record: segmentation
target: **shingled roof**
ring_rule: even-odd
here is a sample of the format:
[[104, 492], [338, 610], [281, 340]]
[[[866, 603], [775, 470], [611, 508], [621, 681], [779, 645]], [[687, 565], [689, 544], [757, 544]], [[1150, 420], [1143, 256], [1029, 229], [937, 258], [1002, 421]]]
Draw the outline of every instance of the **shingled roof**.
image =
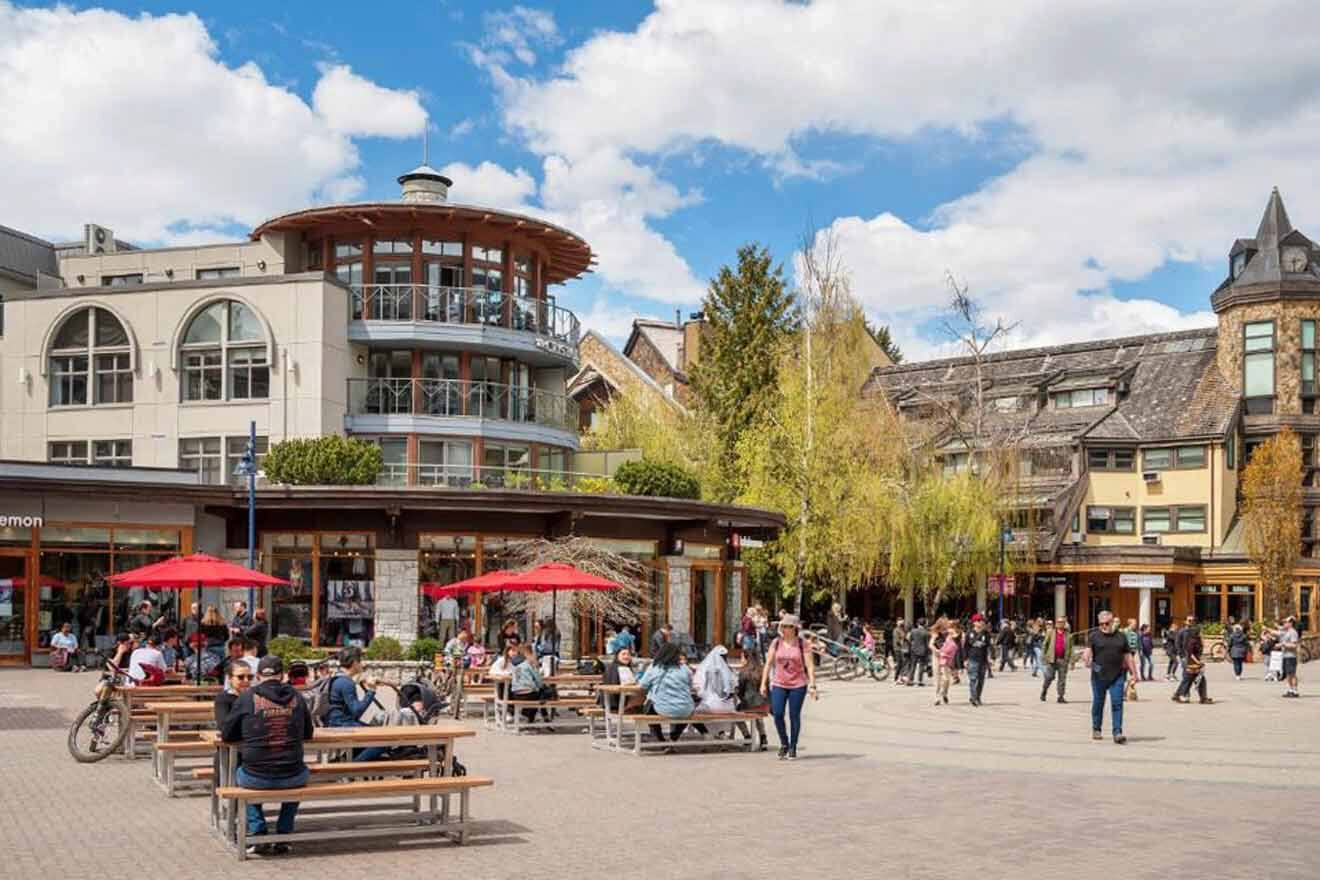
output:
[[[1208, 328], [1003, 352], [990, 355], [983, 362], [982, 378], [987, 397], [1025, 396], [1043, 404], [1016, 417], [1028, 420], [1026, 442], [1035, 445], [1045, 438], [1079, 441], [1107, 440], [1143, 443], [1213, 438], [1225, 435], [1238, 410], [1239, 396], [1220, 373], [1216, 363], [1216, 329]], [[918, 404], [925, 398], [968, 388], [976, 379], [972, 358], [950, 358], [875, 369], [867, 384], [867, 391], [883, 393], [899, 407]], [[1109, 388], [1110, 405], [1055, 409], [1044, 402], [1047, 394], [1082, 388]]]

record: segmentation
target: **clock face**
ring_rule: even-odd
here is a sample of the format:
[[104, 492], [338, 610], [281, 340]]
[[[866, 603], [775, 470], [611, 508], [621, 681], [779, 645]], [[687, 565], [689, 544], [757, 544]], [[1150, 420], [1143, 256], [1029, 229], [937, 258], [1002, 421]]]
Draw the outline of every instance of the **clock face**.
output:
[[1308, 266], [1309, 260], [1309, 254], [1307, 249], [1299, 247], [1288, 247], [1283, 250], [1282, 257], [1282, 265], [1285, 270], [1291, 272], [1304, 272]]

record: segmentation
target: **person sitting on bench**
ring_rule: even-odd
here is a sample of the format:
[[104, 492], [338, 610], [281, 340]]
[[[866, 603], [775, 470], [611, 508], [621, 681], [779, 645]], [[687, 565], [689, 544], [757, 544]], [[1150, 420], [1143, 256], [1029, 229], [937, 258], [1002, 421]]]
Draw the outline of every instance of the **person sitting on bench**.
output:
[[[221, 737], [225, 743], [240, 743], [240, 761], [235, 777], [237, 784], [245, 788], [278, 790], [303, 787], [308, 781], [309, 771], [304, 762], [304, 741], [313, 736], [312, 718], [303, 699], [294, 688], [283, 681], [283, 660], [278, 656], [270, 655], [261, 660], [258, 667], [259, 684], [242, 692], [221, 727]], [[261, 804], [250, 802], [245, 810], [248, 836], [266, 835], [267, 826]], [[299, 804], [293, 801], [281, 804], [276, 830], [281, 835], [292, 833]], [[249, 847], [249, 852], [257, 854], [281, 854], [289, 851], [288, 844], [257, 844]]]
[[[647, 702], [653, 707], [655, 714], [678, 719], [692, 717], [694, 706], [691, 675], [680, 663], [681, 652], [678, 645], [673, 642], [665, 642], [653, 658], [652, 662], [638, 683], [647, 693]], [[676, 741], [686, 728], [686, 724], [673, 724], [670, 730], [670, 739]], [[659, 741], [664, 742], [665, 738], [659, 724], [651, 724], [651, 733]]]
[[[602, 681], [602, 685], [637, 685], [638, 676], [633, 662], [632, 649], [624, 647], [617, 650], [612, 661], [605, 666]], [[628, 695], [625, 700], [622, 711], [627, 711], [641, 705], [644, 698], [640, 695]], [[602, 691], [598, 696], [598, 702], [601, 706], [605, 706], [605, 695]]]
[[[360, 700], [357, 696], [357, 684], [354, 678], [362, 672], [362, 650], [356, 647], [347, 647], [340, 651], [338, 657], [339, 671], [330, 687], [329, 706], [325, 722], [327, 727], [362, 727], [367, 726], [359, 717], [375, 702], [376, 680], [368, 676], [361, 681], [365, 694]], [[356, 761], [371, 761], [380, 759], [389, 750], [379, 747], [356, 750], [352, 759]]]
[[[527, 643], [517, 648], [523, 658], [522, 662], [513, 667], [510, 683], [510, 692], [513, 699], [530, 700], [543, 700], [554, 699], [555, 693], [554, 688], [546, 685], [537, 662], [533, 647]], [[535, 721], [538, 707], [525, 707], [522, 711], [525, 719], [529, 722]], [[544, 719], [549, 721], [549, 710], [541, 709]]]

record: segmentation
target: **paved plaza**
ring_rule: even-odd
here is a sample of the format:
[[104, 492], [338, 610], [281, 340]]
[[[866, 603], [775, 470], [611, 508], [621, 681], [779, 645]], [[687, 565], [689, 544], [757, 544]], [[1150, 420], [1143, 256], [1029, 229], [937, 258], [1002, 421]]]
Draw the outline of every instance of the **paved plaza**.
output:
[[[825, 683], [819, 703], [809, 704], [800, 761], [781, 764], [770, 754], [684, 754], [636, 758], [594, 751], [578, 734], [508, 736], [486, 731], [460, 745], [459, 756], [473, 774], [494, 776], [497, 786], [474, 794], [474, 814], [483, 827], [464, 849], [442, 841], [358, 841], [346, 848], [308, 845], [278, 862], [280, 878], [433, 876], [438, 869], [471, 878], [611, 876], [694, 878], [818, 874], [853, 877], [948, 878], [951, 870], [987, 880], [1049, 871], [1051, 864], [1077, 877], [1103, 853], [1118, 878], [1312, 876], [1320, 859], [1314, 831], [1320, 812], [1320, 665], [1303, 666], [1302, 700], [1284, 700], [1254, 664], [1248, 681], [1234, 682], [1224, 664], [1210, 667], [1212, 706], [1172, 704], [1164, 681], [1142, 685], [1140, 702], [1127, 708], [1127, 746], [1089, 740], [1089, 683], [1077, 675], [1068, 705], [1038, 702], [1039, 679], [1008, 672], [987, 683], [983, 708], [972, 708], [960, 687], [949, 706], [933, 707], [934, 688], [902, 688], [870, 682]], [[68, 720], [90, 699], [96, 676], [6, 669], [0, 672], [0, 878], [169, 876], [172, 880], [259, 876], [271, 870], [271, 859], [238, 863], [209, 831], [205, 797], [166, 798], [154, 783], [146, 760], [77, 765], [64, 750]]]

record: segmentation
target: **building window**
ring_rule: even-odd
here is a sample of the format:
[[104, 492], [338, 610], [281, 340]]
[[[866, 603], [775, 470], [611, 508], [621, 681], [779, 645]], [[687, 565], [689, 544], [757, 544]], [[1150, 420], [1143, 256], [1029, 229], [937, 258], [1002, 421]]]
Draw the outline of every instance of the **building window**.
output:
[[363, 252], [362, 243], [359, 241], [336, 241], [334, 249], [336, 260], [348, 259], [361, 257]]
[[418, 450], [419, 458], [417, 480], [419, 484], [425, 485], [466, 487], [472, 483], [473, 444], [469, 441], [420, 440]]
[[238, 277], [242, 276], [240, 267], [220, 267], [218, 268], [209, 268], [197, 270], [196, 275], [197, 280], [217, 280]]
[[1230, 434], [1224, 445], [1225, 453], [1225, 464], [1227, 469], [1232, 470], [1236, 470], [1236, 455], [1237, 439], [1235, 434]]
[[1206, 467], [1206, 446], [1188, 446], [1186, 447], [1146, 448], [1142, 453], [1143, 471], [1157, 471], [1177, 469], [1194, 469]]
[[92, 442], [92, 464], [107, 467], [129, 467], [132, 463], [132, 440], [122, 439], [124, 440], [100, 440]]
[[116, 287], [139, 285], [143, 283], [145, 276], [141, 273], [128, 273], [130, 274], [107, 275], [102, 277], [101, 282], [101, 286]]
[[1157, 507], [1144, 508], [1142, 512], [1142, 525], [1143, 533], [1202, 533], [1206, 531], [1206, 507], [1202, 505]]
[[70, 441], [52, 442], [48, 444], [48, 462], [53, 464], [70, 465], [84, 465], [88, 463], [88, 441]]
[[1244, 395], [1247, 415], [1272, 414], [1275, 389], [1274, 323], [1270, 321], [1248, 323], [1244, 327]]
[[461, 260], [463, 256], [463, 243], [459, 241], [448, 241], [426, 239], [422, 240], [422, 254], [451, 257]]
[[1131, 449], [1117, 448], [1118, 449], [1090, 448], [1087, 451], [1088, 468], [1092, 470], [1115, 471], [1132, 471], [1135, 463], [1135, 451]]
[[217, 485], [225, 482], [223, 474], [224, 463], [222, 453], [222, 442], [220, 437], [204, 437], [200, 438], [181, 438], [179, 442], [179, 469], [198, 472], [201, 476], [201, 481], [206, 484]]
[[1052, 395], [1055, 408], [1072, 408], [1105, 405], [1109, 402], [1109, 394], [1108, 389], [1102, 388], [1080, 389], [1069, 391], [1058, 392]]
[[182, 349], [184, 373], [183, 401], [266, 399], [269, 394], [269, 354], [262, 324], [253, 311], [243, 304], [231, 299], [214, 303], [194, 317], [185, 334]]
[[373, 240], [372, 252], [376, 255], [411, 255], [413, 252], [413, 245], [411, 240], [398, 239], [390, 240]]
[[951, 476], [968, 470], [971, 462], [970, 454], [966, 452], [959, 453], [948, 453], [943, 456], [943, 473], [947, 476]]
[[1127, 507], [1088, 506], [1086, 514], [1087, 531], [1091, 533], [1112, 534], [1135, 534], [1135, 508]]
[[49, 402], [51, 406], [68, 406], [130, 403], [133, 399], [133, 383], [129, 337], [124, 327], [113, 314], [102, 308], [91, 307], [77, 311], [66, 318], [55, 335], [49, 358]]
[[1316, 321], [1312, 320], [1301, 321], [1301, 391], [1304, 396], [1316, 394]]
[[991, 409], [1000, 412], [1016, 412], [1021, 410], [1022, 406], [1022, 398], [1018, 396], [993, 398], [989, 402]]
[[[239, 485], [246, 485], [246, 476], [237, 475], [236, 471], [240, 465], [247, 449], [249, 437], [244, 435], [226, 437], [225, 444], [225, 451], [224, 476], [229, 482]], [[255, 457], [258, 471], [268, 449], [268, 437], [259, 435], [255, 439]]]

